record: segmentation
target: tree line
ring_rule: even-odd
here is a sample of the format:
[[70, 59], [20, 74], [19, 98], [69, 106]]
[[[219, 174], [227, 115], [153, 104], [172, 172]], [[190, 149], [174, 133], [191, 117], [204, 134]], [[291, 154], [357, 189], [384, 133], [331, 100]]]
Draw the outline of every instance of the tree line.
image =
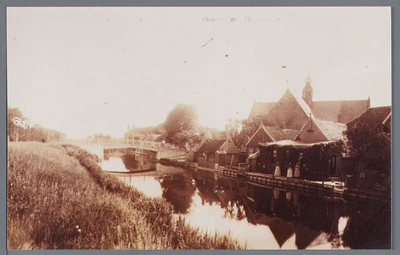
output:
[[45, 128], [37, 124], [32, 127], [25, 129], [19, 126], [14, 123], [14, 118], [16, 117], [23, 121], [27, 121], [28, 120], [18, 108], [12, 108], [8, 107], [8, 112], [7, 133], [10, 141], [26, 141], [49, 142], [63, 142], [66, 136], [64, 133], [54, 130]]
[[198, 119], [197, 110], [195, 106], [187, 104], [178, 104], [168, 114], [164, 122], [156, 126], [142, 127], [128, 126], [128, 130], [124, 135], [124, 139], [140, 139], [145, 135], [153, 133], [162, 135], [159, 139], [170, 143], [182, 146], [188, 144], [192, 147], [199, 143], [206, 132], [209, 132], [213, 138], [218, 139], [226, 138], [228, 135], [232, 137], [233, 141], [239, 148], [244, 145], [257, 129], [264, 118], [260, 116], [251, 120], [230, 120], [226, 130], [220, 130], [213, 128], [206, 128], [198, 124]]

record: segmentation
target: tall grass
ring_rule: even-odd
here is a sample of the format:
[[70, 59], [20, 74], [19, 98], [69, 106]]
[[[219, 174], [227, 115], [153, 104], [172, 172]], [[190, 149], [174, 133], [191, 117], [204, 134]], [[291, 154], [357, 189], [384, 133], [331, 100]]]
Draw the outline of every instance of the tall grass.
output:
[[126, 185], [116, 177], [102, 170], [97, 163], [97, 158], [76, 146], [68, 145], [49, 145], [37, 143], [10, 143], [9, 147], [8, 194], [8, 249], [240, 249], [240, 245], [227, 236], [211, 236], [203, 233], [197, 228], [193, 228], [187, 225], [182, 218], [173, 219], [173, 209], [171, 205], [161, 198], [153, 199], [147, 197], [137, 190]]

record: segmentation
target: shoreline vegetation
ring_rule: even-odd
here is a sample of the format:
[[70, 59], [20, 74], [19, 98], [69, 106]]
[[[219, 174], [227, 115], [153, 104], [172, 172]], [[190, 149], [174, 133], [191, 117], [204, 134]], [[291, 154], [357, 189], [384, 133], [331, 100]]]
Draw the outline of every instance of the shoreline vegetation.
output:
[[45, 144], [32, 142], [9, 143], [8, 150], [9, 163], [8, 170], [8, 249], [241, 249], [246, 248], [228, 235], [223, 235], [218, 233], [210, 234], [186, 223], [184, 217], [173, 217], [173, 205], [160, 198], [150, 198], [132, 187], [127, 186], [116, 177], [105, 171], [97, 164], [98, 158], [77, 146], [66, 144]]

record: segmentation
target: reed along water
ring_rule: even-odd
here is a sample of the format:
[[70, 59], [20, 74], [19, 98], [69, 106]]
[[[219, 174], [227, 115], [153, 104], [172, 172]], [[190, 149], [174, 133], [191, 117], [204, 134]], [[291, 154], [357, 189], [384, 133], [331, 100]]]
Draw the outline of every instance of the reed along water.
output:
[[148, 197], [162, 197], [173, 205], [175, 216], [184, 216], [188, 223], [210, 233], [230, 233], [231, 237], [238, 240], [249, 249], [391, 249], [391, 203], [369, 202], [361, 202], [338, 200], [327, 197], [288, 192], [284, 190], [250, 183], [243, 179], [227, 177], [215, 172], [202, 170], [192, 170], [152, 163], [143, 155], [105, 155], [101, 164], [103, 169], [112, 172], [126, 183], [145, 193]]

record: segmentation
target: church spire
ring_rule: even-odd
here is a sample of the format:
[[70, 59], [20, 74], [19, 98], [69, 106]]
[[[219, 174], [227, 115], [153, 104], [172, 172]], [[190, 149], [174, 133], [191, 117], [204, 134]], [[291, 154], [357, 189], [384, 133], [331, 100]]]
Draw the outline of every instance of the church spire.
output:
[[309, 73], [308, 71], [308, 75], [306, 79], [305, 80], [306, 83], [302, 91], [302, 98], [312, 109], [312, 103], [313, 91], [313, 87], [312, 89], [311, 84], [312, 80]]

